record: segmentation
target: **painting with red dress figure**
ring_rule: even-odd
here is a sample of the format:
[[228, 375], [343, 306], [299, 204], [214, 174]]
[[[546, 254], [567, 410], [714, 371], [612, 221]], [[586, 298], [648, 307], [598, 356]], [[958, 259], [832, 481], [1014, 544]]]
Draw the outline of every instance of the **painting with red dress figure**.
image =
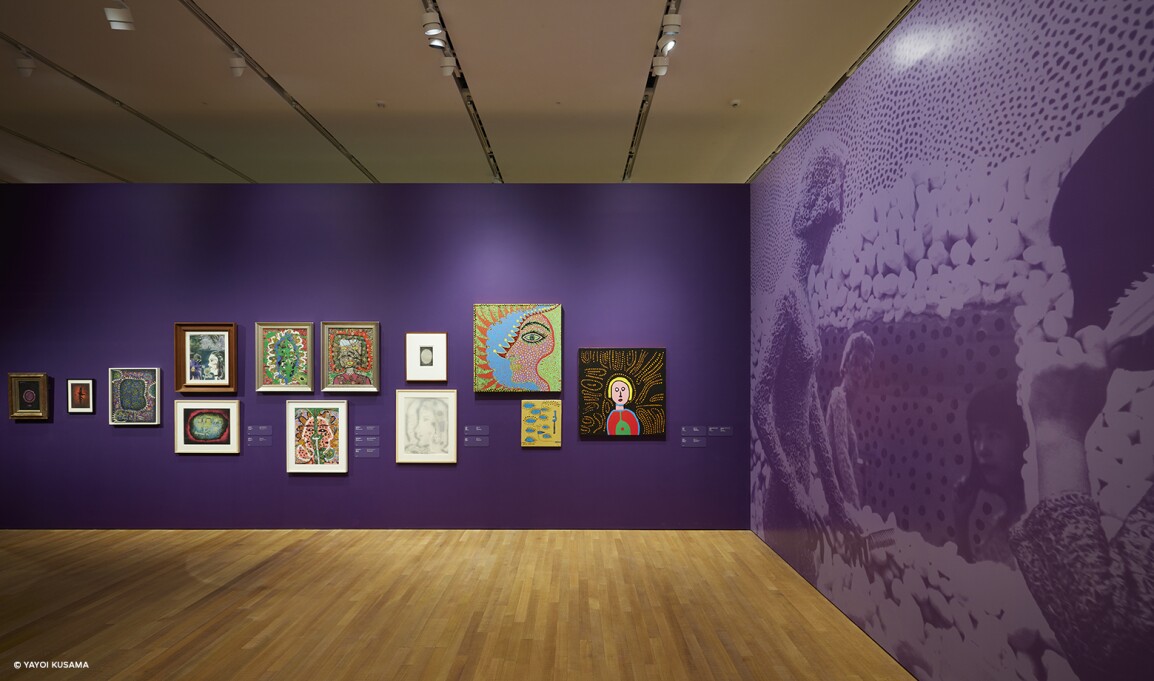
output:
[[379, 371], [379, 322], [322, 322], [322, 328], [324, 341], [325, 379], [322, 390], [328, 392], [377, 392]]
[[666, 349], [662, 348], [584, 348], [579, 350], [579, 436], [588, 439], [663, 439], [666, 431], [665, 368]]

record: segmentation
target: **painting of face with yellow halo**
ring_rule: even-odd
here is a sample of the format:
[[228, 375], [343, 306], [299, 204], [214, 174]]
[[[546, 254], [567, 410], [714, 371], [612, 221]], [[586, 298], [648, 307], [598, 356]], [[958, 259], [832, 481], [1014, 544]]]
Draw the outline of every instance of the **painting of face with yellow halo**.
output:
[[664, 439], [666, 429], [665, 380], [665, 366], [666, 350], [661, 348], [583, 348], [578, 351], [580, 384], [579, 393], [579, 436], [589, 439]]
[[561, 392], [561, 304], [475, 304], [474, 309], [474, 392]]

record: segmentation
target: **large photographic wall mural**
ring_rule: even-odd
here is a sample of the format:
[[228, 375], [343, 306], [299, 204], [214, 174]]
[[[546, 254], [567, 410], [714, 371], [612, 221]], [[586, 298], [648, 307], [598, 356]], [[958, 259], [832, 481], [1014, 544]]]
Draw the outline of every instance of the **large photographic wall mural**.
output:
[[922, 0], [752, 185], [751, 528], [919, 679], [1148, 679], [1154, 659], [1154, 333], [1154, 3], [1119, 0]]

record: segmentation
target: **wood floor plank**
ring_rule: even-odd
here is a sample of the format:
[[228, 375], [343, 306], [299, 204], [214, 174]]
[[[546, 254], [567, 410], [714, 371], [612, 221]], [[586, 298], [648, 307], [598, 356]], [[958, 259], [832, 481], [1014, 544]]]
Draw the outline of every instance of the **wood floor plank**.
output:
[[493, 679], [829, 680], [908, 681], [912, 678], [750, 532], [728, 531], [215, 530], [211, 531], [0, 531], [0, 669], [19, 661], [87, 661], [89, 670], [52, 670], [51, 679], [400, 679], [418, 681]]

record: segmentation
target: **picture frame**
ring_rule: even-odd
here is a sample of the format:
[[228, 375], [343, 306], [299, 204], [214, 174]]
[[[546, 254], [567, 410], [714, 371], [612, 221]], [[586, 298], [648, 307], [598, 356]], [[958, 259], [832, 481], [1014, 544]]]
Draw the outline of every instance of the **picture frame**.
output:
[[286, 401], [286, 469], [288, 473], [342, 474], [348, 472], [348, 403], [343, 400], [329, 401], [309, 400], [305, 401]]
[[520, 434], [520, 443], [522, 448], [560, 448], [562, 444], [562, 401], [558, 399], [533, 399], [521, 401], [521, 407], [519, 428]]
[[452, 389], [442, 390], [396, 390], [396, 463], [457, 464], [457, 391]]
[[67, 409], [68, 413], [94, 413], [95, 394], [94, 389], [94, 379], [67, 379], [68, 403]]
[[434, 382], [447, 381], [447, 333], [406, 333], [406, 342], [405, 358], [406, 366], [406, 381], [413, 382]]
[[254, 327], [255, 347], [254, 361], [257, 392], [312, 392], [316, 353], [313, 344], [313, 322], [257, 322]]
[[51, 397], [49, 393], [49, 379], [47, 373], [39, 372], [17, 372], [8, 374], [9, 418], [16, 420], [35, 420], [44, 421], [49, 420], [51, 411]]
[[562, 342], [563, 312], [561, 303], [544, 303], [536, 304], [516, 303], [502, 304], [473, 304], [473, 392], [513, 393], [518, 392], [545, 393], [560, 393], [562, 389]]
[[237, 393], [237, 324], [231, 323], [176, 323], [174, 327], [175, 391], [183, 393]]
[[379, 344], [379, 323], [375, 321], [354, 322], [322, 322], [323, 356], [321, 363], [323, 392], [379, 392], [380, 349]]
[[109, 368], [108, 391], [109, 424], [119, 426], [152, 426], [161, 424], [161, 370], [157, 368]]
[[239, 400], [174, 400], [174, 420], [175, 454], [238, 454], [240, 450], [241, 429]]

